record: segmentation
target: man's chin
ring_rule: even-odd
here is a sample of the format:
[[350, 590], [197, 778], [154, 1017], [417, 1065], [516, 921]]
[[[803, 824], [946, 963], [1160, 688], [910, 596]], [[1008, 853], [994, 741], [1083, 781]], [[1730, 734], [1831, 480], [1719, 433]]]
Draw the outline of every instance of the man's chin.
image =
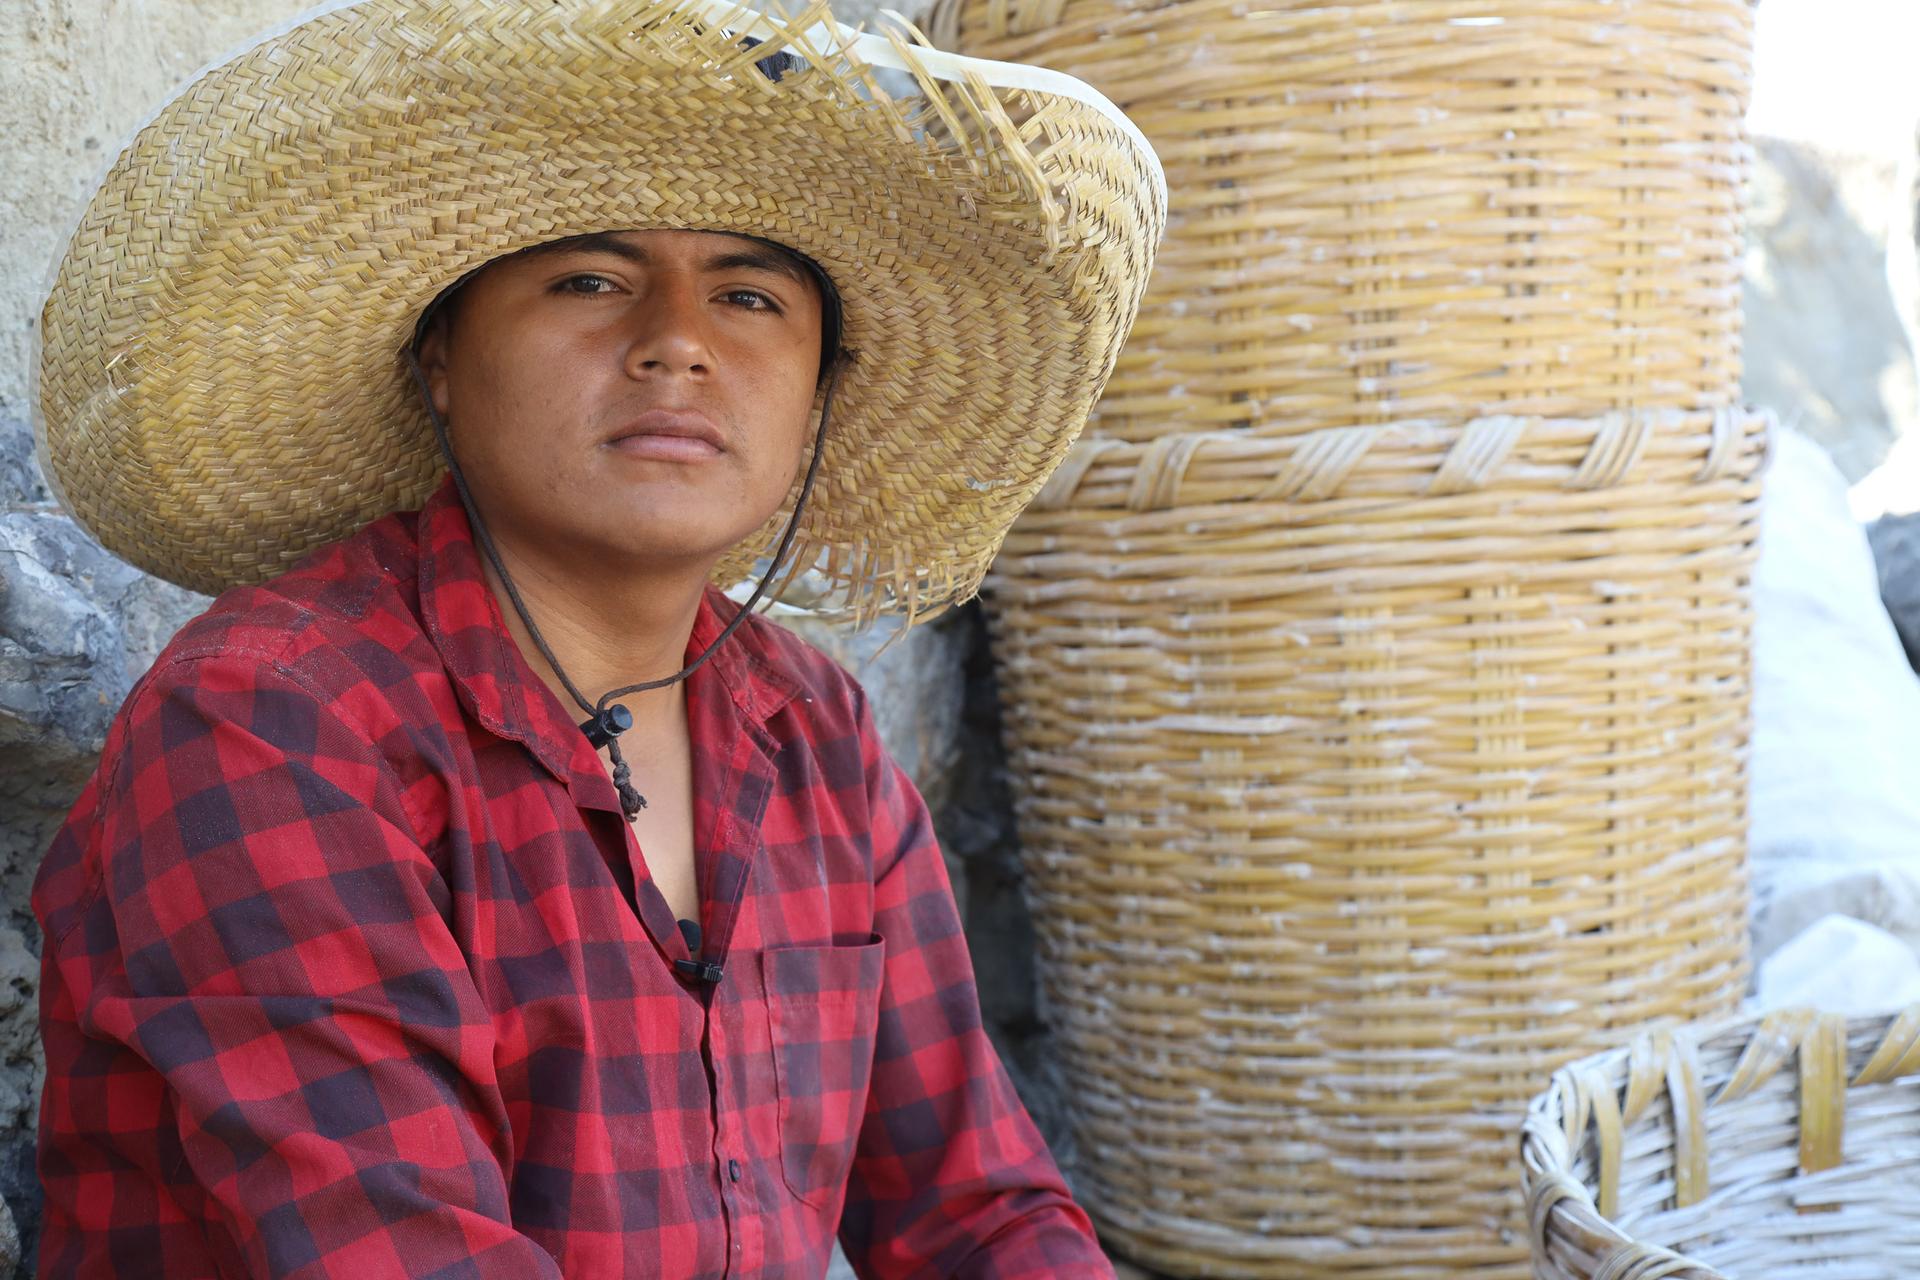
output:
[[762, 527], [759, 523], [743, 530], [733, 523], [717, 528], [706, 522], [655, 518], [626, 525], [602, 544], [602, 561], [611, 566], [624, 566], [637, 573], [654, 574], [665, 571], [684, 572], [691, 578], [704, 578], [738, 546], [753, 539]]

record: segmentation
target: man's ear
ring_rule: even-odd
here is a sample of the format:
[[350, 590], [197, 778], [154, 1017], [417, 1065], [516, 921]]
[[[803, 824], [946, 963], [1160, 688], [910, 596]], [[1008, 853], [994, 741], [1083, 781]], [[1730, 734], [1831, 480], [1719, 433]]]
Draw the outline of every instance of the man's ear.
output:
[[449, 342], [448, 325], [445, 312], [431, 319], [418, 344], [415, 357], [425, 378], [433, 406], [436, 412], [445, 418], [449, 411], [448, 376], [447, 359]]

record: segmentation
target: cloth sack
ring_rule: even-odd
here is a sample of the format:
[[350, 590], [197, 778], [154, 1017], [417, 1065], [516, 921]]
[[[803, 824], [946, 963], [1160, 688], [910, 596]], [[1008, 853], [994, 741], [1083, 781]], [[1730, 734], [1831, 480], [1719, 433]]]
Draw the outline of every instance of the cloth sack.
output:
[[1874, 561], [1864, 532], [1849, 511], [1845, 481], [1820, 445], [1784, 428], [1764, 487], [1755, 602], [1755, 673], [1750, 840], [1754, 889], [1754, 958], [1758, 964], [1822, 917], [1838, 913], [1877, 926], [1913, 947], [1920, 947], [1920, 687], [1880, 598]]

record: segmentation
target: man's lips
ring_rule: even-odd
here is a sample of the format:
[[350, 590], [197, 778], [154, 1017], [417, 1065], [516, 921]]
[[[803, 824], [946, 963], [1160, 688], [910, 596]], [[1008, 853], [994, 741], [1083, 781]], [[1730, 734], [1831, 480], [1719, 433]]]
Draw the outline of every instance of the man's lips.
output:
[[725, 451], [721, 435], [709, 418], [695, 410], [657, 409], [643, 414], [615, 430], [607, 441], [609, 447], [625, 456], [677, 461], [693, 461], [717, 456]]

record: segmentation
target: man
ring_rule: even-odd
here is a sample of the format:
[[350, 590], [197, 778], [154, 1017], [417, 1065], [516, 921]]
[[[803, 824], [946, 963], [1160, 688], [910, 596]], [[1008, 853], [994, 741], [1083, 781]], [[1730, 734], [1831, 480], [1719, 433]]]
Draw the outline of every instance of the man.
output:
[[[34, 888], [44, 939], [43, 1276], [819, 1277], [836, 1233], [865, 1276], [1108, 1276], [1109, 1270], [983, 1033], [963, 937], [923, 804], [879, 744], [860, 689], [830, 662], [717, 590], [760, 569], [753, 602], [791, 571], [817, 572], [853, 614], [926, 613], [971, 593], [1008, 523], [1059, 461], [1103, 383], [1143, 288], [1165, 205], [1151, 151], [1105, 100], [1062, 76], [906, 49], [809, 18], [730, 33], [700, 6], [585, 0], [366, 0], [274, 36], [190, 86], [121, 155], [76, 233], [43, 316], [40, 420], [45, 468], [71, 511], [113, 549], [166, 578], [222, 594], [138, 683]], [[918, 77], [923, 106], [889, 100], [867, 67], [885, 61]]]

